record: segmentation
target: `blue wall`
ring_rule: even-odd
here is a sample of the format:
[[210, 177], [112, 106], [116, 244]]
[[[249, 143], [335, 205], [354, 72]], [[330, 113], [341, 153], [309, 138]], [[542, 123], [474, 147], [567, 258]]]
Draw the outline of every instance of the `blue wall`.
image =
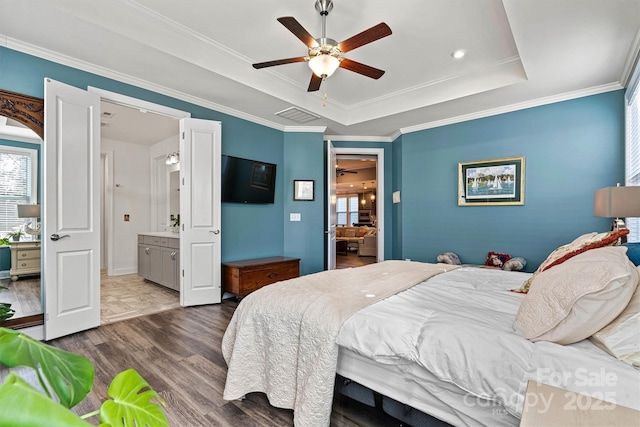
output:
[[[624, 181], [624, 112], [622, 91], [617, 91], [403, 135], [392, 143], [358, 142], [334, 142], [335, 147], [383, 148], [385, 152], [385, 259], [407, 258], [433, 262], [438, 253], [456, 251], [465, 263], [482, 263], [490, 250], [528, 258], [528, 270], [535, 269], [551, 250], [585, 232], [609, 229], [610, 219], [592, 217], [593, 190]], [[319, 134], [286, 133], [140, 88], [0, 47], [0, 88], [39, 97], [43, 96], [44, 76], [81, 88], [93, 86], [189, 112], [191, 117], [222, 121], [222, 150], [224, 154], [272, 162], [278, 165], [276, 199], [273, 205], [237, 205], [225, 203], [222, 207], [222, 261], [277, 255], [302, 257], [301, 268], [303, 275], [324, 269], [324, 152]], [[510, 156], [526, 156], [525, 206], [486, 206], [458, 207], [457, 202], [457, 163]], [[292, 201], [293, 179], [316, 179], [316, 199], [313, 203]], [[290, 212], [301, 212], [303, 220], [298, 224], [288, 221]], [[401, 191], [402, 203], [393, 205], [391, 196], [396, 189]]]
[[[393, 225], [392, 236], [392, 259], [402, 259], [402, 203], [392, 204]], [[403, 169], [402, 164], [402, 146], [403, 136], [399, 136], [393, 143], [392, 174], [392, 193], [398, 191], [400, 192], [400, 196], [402, 199], [402, 173]]]
[[[529, 261], [528, 271], [535, 269], [552, 250], [586, 232], [609, 230], [610, 219], [592, 217], [594, 190], [624, 181], [624, 116], [623, 91], [616, 91], [403, 135], [399, 151], [402, 158], [400, 179], [402, 191], [401, 226], [402, 258], [434, 262], [438, 254], [447, 251], [457, 252], [463, 263], [483, 263], [489, 250], [524, 257]], [[525, 156], [525, 204], [521, 206], [457, 206], [458, 163], [511, 156]]]
[[[276, 130], [137, 87], [48, 61], [5, 48], [0, 47], [0, 88], [33, 96], [44, 97], [44, 78], [47, 77], [83, 89], [92, 86], [181, 110], [190, 112], [194, 118], [222, 121], [222, 153], [232, 155], [275, 163], [277, 168], [275, 204], [265, 205], [241, 205], [226, 203], [222, 205], [222, 261], [226, 261], [267, 256], [284, 255], [284, 234], [283, 223], [284, 205], [283, 192], [284, 178], [287, 166], [284, 162], [284, 132]], [[322, 159], [302, 158], [298, 165], [302, 168], [315, 164]], [[312, 266], [316, 264], [317, 260], [309, 260]]]
[[[284, 163], [287, 167], [284, 176], [284, 210], [285, 214], [283, 219], [284, 231], [284, 252], [285, 256], [301, 258], [300, 267], [301, 274], [307, 274], [324, 270], [325, 246], [325, 237], [324, 233], [325, 225], [325, 155], [323, 133], [285, 133], [284, 139], [285, 151]], [[314, 201], [293, 201], [294, 188], [293, 180], [314, 180]], [[301, 213], [301, 222], [290, 221], [289, 213]]]

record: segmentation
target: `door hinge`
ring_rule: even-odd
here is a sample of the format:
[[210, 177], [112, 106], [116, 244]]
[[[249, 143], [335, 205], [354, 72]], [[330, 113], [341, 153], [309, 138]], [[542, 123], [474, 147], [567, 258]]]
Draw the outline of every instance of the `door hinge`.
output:
[[182, 277], [184, 277], [184, 269], [182, 269]]
[[184, 141], [185, 137], [185, 133], [183, 130], [182, 134], [182, 138]]

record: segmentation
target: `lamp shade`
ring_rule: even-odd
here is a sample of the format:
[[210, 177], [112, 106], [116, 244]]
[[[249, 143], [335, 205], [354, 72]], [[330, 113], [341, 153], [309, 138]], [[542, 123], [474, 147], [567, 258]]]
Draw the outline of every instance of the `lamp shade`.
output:
[[32, 205], [17, 205], [18, 217], [21, 218], [40, 218], [41, 214], [40, 204], [34, 204]]
[[624, 187], [609, 187], [601, 189], [595, 191], [594, 196], [594, 216], [601, 217], [614, 217], [618, 218], [635, 217], [640, 217], [640, 186], [628, 186]]
[[309, 65], [313, 72], [319, 77], [328, 77], [332, 75], [339, 66], [340, 62], [337, 58], [331, 55], [327, 54], [322, 54], [312, 57], [309, 61]]

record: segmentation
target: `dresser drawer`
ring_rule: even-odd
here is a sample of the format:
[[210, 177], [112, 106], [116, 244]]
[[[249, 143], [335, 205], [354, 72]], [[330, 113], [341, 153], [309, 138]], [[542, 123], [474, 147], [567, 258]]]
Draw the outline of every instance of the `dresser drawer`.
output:
[[18, 260], [33, 259], [40, 259], [40, 251], [41, 250], [38, 249], [34, 250], [19, 250], [16, 252], [16, 256]]
[[30, 259], [18, 260], [17, 262], [17, 266], [16, 266], [18, 270], [25, 269], [32, 269], [36, 268], [39, 269], [40, 267], [40, 258], [36, 258], [38, 259]]
[[250, 260], [233, 263], [223, 263], [223, 273], [224, 291], [243, 296], [248, 294], [264, 286], [280, 281], [294, 278], [299, 276], [299, 259], [278, 257], [264, 259]]

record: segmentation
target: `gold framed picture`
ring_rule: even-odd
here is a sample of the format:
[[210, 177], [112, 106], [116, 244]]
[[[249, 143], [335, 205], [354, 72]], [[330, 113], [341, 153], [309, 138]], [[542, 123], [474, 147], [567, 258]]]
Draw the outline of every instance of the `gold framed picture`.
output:
[[524, 205], [524, 195], [525, 159], [523, 155], [518, 157], [501, 158], [459, 163], [458, 206], [514, 205]]

